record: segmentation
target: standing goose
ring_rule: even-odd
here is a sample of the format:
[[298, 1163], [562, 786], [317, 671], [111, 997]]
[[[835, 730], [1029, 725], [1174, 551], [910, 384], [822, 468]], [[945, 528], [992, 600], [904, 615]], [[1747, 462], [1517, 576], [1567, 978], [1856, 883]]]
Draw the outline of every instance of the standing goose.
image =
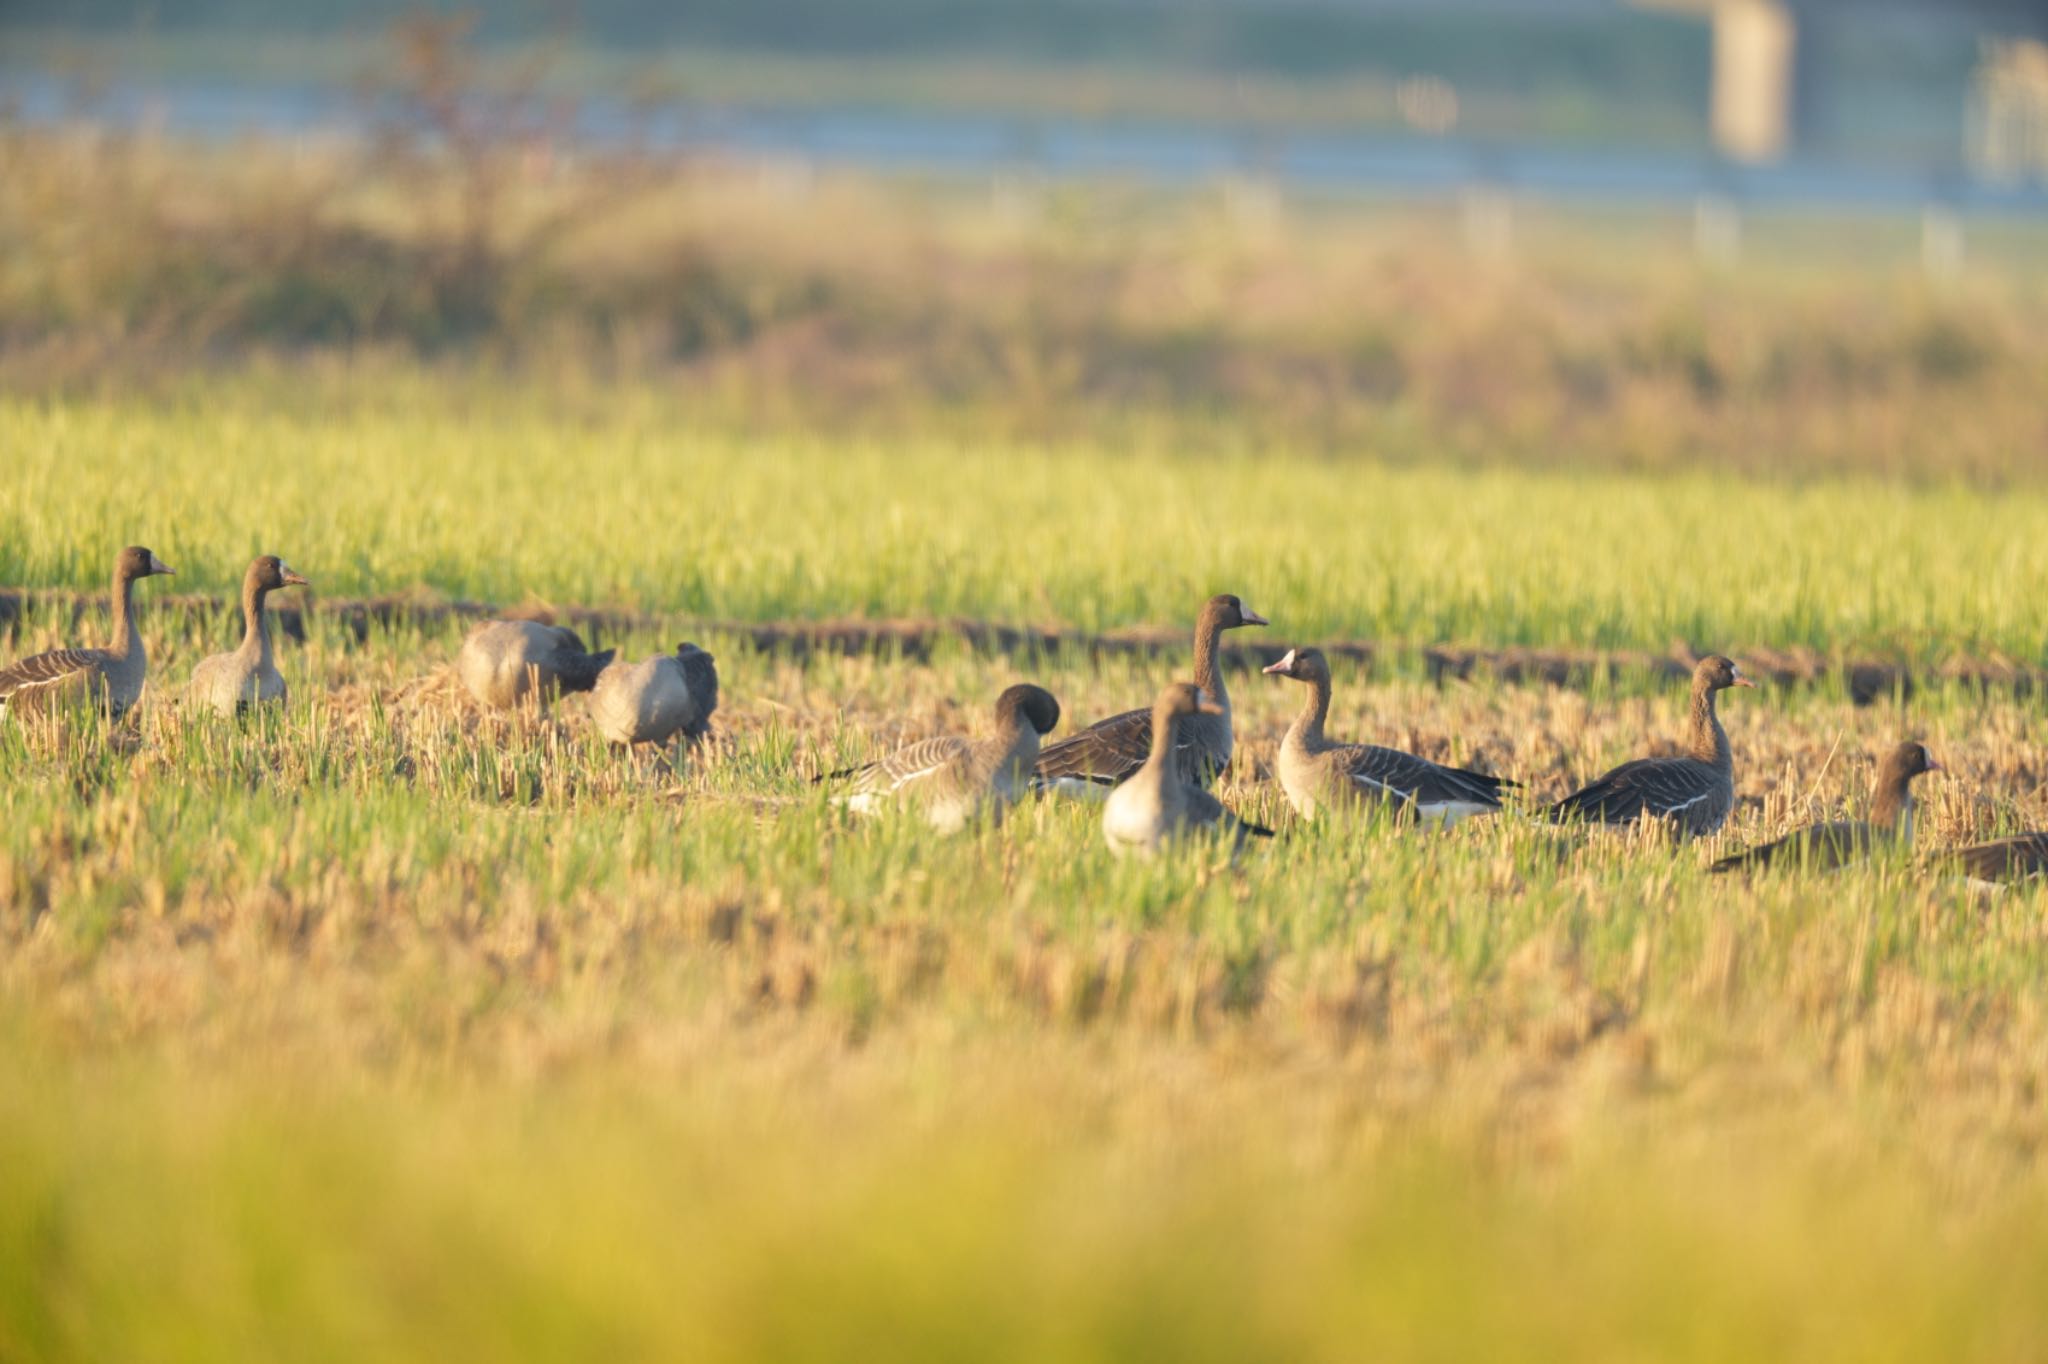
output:
[[1910, 845], [1914, 830], [1914, 801], [1910, 784], [1921, 775], [1941, 769], [1922, 744], [1906, 740], [1895, 747], [1878, 768], [1873, 787], [1869, 821], [1843, 820], [1806, 825], [1777, 840], [1718, 860], [1707, 868], [1712, 873], [1753, 870], [1776, 864], [1786, 864], [1826, 872], [1868, 857], [1878, 849], [1898, 841]]
[[456, 664], [464, 686], [479, 703], [495, 709], [514, 709], [531, 695], [536, 706], [548, 704], [558, 693], [590, 691], [616, 651], [587, 652], [579, 636], [571, 629], [528, 621], [496, 620], [480, 623], [465, 638]]
[[1443, 766], [1401, 751], [1372, 745], [1335, 743], [1325, 736], [1324, 727], [1331, 699], [1331, 676], [1326, 657], [1316, 648], [1290, 650], [1282, 659], [1262, 670], [1267, 674], [1292, 678], [1308, 685], [1303, 708], [1286, 734], [1279, 753], [1278, 774], [1291, 805], [1303, 818], [1314, 819], [1322, 808], [1346, 809], [1368, 804], [1393, 806], [1398, 813], [1453, 825], [1462, 817], [1500, 811], [1503, 779], [1467, 770]]
[[132, 586], [139, 579], [174, 572], [147, 548], [133, 545], [122, 550], [115, 559], [112, 589], [113, 641], [107, 648], [62, 648], [24, 658], [0, 671], [0, 714], [50, 712], [73, 700], [86, 699], [105, 707], [116, 720], [122, 717], [139, 699], [148, 673], [145, 647], [133, 621]]
[[1584, 819], [1615, 825], [1631, 824], [1645, 817], [1663, 821], [1676, 833], [1689, 837], [1713, 833], [1723, 824], [1733, 804], [1732, 759], [1729, 743], [1716, 711], [1715, 696], [1721, 689], [1756, 686], [1725, 656], [1709, 655], [1698, 662], [1692, 681], [1686, 753], [1681, 757], [1642, 759], [1623, 764], [1547, 809], [1552, 820]]
[[[1222, 632], [1240, 627], [1270, 623], [1234, 595], [1224, 594], [1210, 598], [1201, 611], [1195, 632], [1193, 684], [1214, 699], [1214, 709], [1190, 715], [1181, 725], [1177, 755], [1183, 780], [1206, 787], [1230, 761], [1233, 745], [1230, 703], [1216, 656]], [[1154, 730], [1152, 709], [1136, 709], [1107, 718], [1045, 749], [1037, 763], [1034, 786], [1098, 799], [1139, 770], [1148, 759]]]
[[1939, 861], [1974, 882], [1993, 884], [2013, 882], [2048, 875], [2048, 832], [2035, 831], [1967, 846], [1943, 854]]
[[204, 658], [194, 669], [191, 680], [191, 697], [224, 716], [234, 716], [254, 704], [285, 701], [288, 687], [275, 664], [266, 611], [266, 598], [271, 591], [310, 583], [275, 555], [262, 555], [253, 560], [245, 575], [241, 599], [245, 628], [242, 644], [234, 651]]
[[986, 813], [995, 819], [1029, 789], [1031, 771], [1043, 736], [1057, 726], [1061, 710], [1055, 698], [1040, 686], [1021, 684], [1007, 688], [995, 702], [996, 733], [984, 740], [945, 735], [912, 743], [868, 764], [818, 777], [818, 781], [851, 779], [847, 792], [835, 802], [859, 813], [873, 813], [898, 802], [916, 803], [931, 826], [943, 835], [956, 833]]
[[1192, 720], [1226, 714], [1223, 704], [1192, 684], [1178, 682], [1164, 689], [1150, 713], [1151, 739], [1148, 755], [1137, 772], [1109, 793], [1101, 820], [1106, 841], [1115, 854], [1152, 858], [1166, 845], [1192, 835], [1211, 834], [1228, 836], [1234, 857], [1249, 833], [1271, 838], [1272, 830], [1239, 820], [1209, 791], [1190, 782], [1173, 756], [1185, 738], [1179, 732]]
[[666, 746], [679, 732], [693, 745], [709, 733], [709, 721], [718, 704], [718, 679], [713, 656], [693, 643], [679, 643], [674, 654], [654, 657], [635, 664], [614, 662], [599, 674], [591, 695], [590, 710], [600, 732], [614, 744]]

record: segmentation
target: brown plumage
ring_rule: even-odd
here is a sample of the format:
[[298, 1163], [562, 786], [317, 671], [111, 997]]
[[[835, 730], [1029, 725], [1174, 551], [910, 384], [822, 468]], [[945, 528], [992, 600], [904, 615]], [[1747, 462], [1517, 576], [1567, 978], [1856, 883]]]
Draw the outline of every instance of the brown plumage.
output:
[[693, 744], [709, 733], [711, 717], [718, 704], [718, 680], [713, 656], [693, 643], [679, 643], [674, 654], [654, 657], [633, 665], [619, 660], [604, 668], [591, 692], [590, 711], [600, 732], [611, 742], [628, 746], [642, 744], [667, 745], [678, 733]]
[[481, 623], [466, 636], [457, 660], [458, 673], [467, 690], [481, 705], [510, 710], [530, 698], [542, 706], [564, 692], [591, 691], [616, 650], [587, 651], [578, 635], [571, 629], [527, 621], [496, 620]]
[[174, 572], [146, 547], [129, 546], [116, 555], [112, 588], [113, 640], [106, 648], [63, 648], [27, 657], [0, 670], [0, 713], [50, 713], [72, 702], [87, 701], [103, 707], [116, 719], [124, 715], [139, 699], [147, 677], [147, 654], [133, 619], [132, 585], [140, 579]]
[[875, 761], [816, 779], [848, 783], [834, 802], [859, 813], [875, 813], [894, 804], [916, 805], [936, 831], [952, 835], [983, 816], [999, 820], [1005, 808], [1029, 790], [1031, 770], [1043, 735], [1056, 728], [1061, 710], [1055, 698], [1042, 687], [1022, 683], [1006, 689], [995, 702], [995, 733], [989, 738], [942, 736], [911, 743]]
[[241, 597], [245, 636], [237, 650], [204, 658], [193, 670], [189, 694], [194, 701], [231, 717], [255, 704], [285, 701], [289, 689], [275, 664], [265, 607], [269, 592], [309, 583], [275, 555], [262, 555], [253, 560], [246, 572]]
[[1277, 772], [1291, 805], [1303, 818], [1314, 819], [1321, 810], [1384, 806], [1403, 816], [1443, 822], [1447, 827], [1462, 817], [1499, 811], [1504, 780], [1481, 773], [1443, 766], [1411, 754], [1374, 745], [1334, 743], [1323, 733], [1332, 693], [1328, 662], [1318, 649], [1293, 649], [1263, 672], [1304, 682], [1307, 690], [1303, 708], [1282, 741]]
[[[1230, 761], [1233, 745], [1231, 706], [1217, 658], [1221, 636], [1226, 630], [1270, 623], [1231, 594], [1213, 596], [1202, 608], [1195, 631], [1193, 684], [1214, 699], [1216, 710], [1191, 714], [1181, 723], [1176, 754], [1183, 779], [1198, 786], [1208, 786]], [[1099, 798], [1142, 768], [1150, 752], [1153, 732], [1151, 707], [1124, 712], [1098, 722], [1044, 749], [1036, 765], [1034, 783], [1038, 788]]]
[[1869, 820], [1839, 820], [1808, 825], [1774, 841], [1719, 860], [1707, 868], [1711, 872], [1749, 871], [1775, 865], [1790, 865], [1814, 871], [1832, 870], [1867, 857], [1877, 850], [1898, 841], [1910, 845], [1914, 832], [1914, 800], [1910, 785], [1921, 775], [1941, 769], [1922, 744], [1907, 740], [1897, 745], [1880, 764], [1873, 783]]
[[1943, 854], [1937, 862], [1973, 880], [1990, 883], [2007, 883], [2048, 875], [2048, 832], [2034, 831], [1968, 846]]
[[1689, 837], [1712, 833], [1722, 825], [1733, 805], [1732, 754], [1715, 706], [1715, 694], [1730, 687], [1755, 687], [1729, 658], [1711, 654], [1700, 661], [1693, 674], [1685, 755], [1673, 758], [1643, 759], [1625, 763], [1545, 810], [1553, 821], [1586, 820], [1624, 826], [1646, 818], [1664, 822], [1674, 834]]
[[1227, 838], [1234, 857], [1249, 833], [1270, 837], [1272, 830], [1244, 822], [1227, 809], [1211, 792], [1188, 781], [1174, 756], [1180, 737], [1176, 732], [1196, 717], [1223, 715], [1223, 705], [1193, 684], [1175, 683], [1164, 689], [1151, 711], [1152, 740], [1148, 756], [1137, 772], [1111, 792], [1104, 807], [1102, 825], [1107, 844], [1119, 855], [1156, 856], [1164, 847], [1192, 836], [1207, 834]]

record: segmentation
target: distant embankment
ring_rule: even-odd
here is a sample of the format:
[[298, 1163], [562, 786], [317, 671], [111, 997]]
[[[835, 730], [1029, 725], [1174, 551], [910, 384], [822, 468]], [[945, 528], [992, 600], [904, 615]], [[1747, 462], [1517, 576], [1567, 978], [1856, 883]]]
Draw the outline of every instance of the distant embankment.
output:
[[[1179, 655], [1187, 649], [1186, 631], [1151, 629], [1088, 633], [1016, 626], [974, 619], [741, 622], [583, 606], [561, 607], [532, 603], [510, 606], [418, 595], [370, 598], [325, 598], [268, 608], [281, 636], [303, 642], [312, 615], [366, 643], [373, 631], [428, 630], [494, 617], [534, 619], [573, 626], [592, 644], [629, 632], [678, 631], [745, 640], [760, 655], [800, 658], [816, 654], [850, 656], [877, 654], [922, 663], [947, 646], [995, 655], [1099, 659]], [[1493, 679], [1509, 684], [1583, 689], [1631, 676], [1688, 677], [1698, 652], [1680, 644], [1664, 655], [1643, 651], [1513, 646], [1489, 648], [1365, 641], [1292, 641], [1278, 638], [1227, 647], [1225, 661], [1248, 667], [1274, 662], [1294, 644], [1313, 643], [1332, 656], [1363, 664], [1418, 658], [1434, 682]], [[2048, 690], [2048, 670], [1997, 659], [1958, 657], [1921, 670], [1899, 661], [1830, 658], [1812, 649], [1753, 647], [1736, 650], [1748, 671], [1778, 687], [1842, 688], [1858, 706], [1911, 695], [1918, 686], [1955, 684], [2026, 697]], [[84, 625], [107, 614], [104, 595], [66, 590], [0, 588], [0, 637], [13, 641], [25, 613], [69, 612], [72, 625]], [[229, 597], [174, 594], [151, 601], [149, 613], [234, 618], [240, 607]]]

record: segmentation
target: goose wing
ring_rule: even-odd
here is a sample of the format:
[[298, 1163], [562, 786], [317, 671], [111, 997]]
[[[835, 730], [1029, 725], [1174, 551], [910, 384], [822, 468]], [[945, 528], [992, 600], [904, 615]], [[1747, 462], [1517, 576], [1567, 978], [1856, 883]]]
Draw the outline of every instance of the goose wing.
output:
[[1965, 847], [1948, 854], [1946, 860], [1954, 864], [1969, 878], [1985, 881], [2014, 881], [2048, 873], [2048, 832], [2030, 832], [2007, 838], [1989, 841]]
[[1718, 786], [1718, 774], [1708, 765], [1694, 760], [1680, 759], [1642, 759], [1623, 764], [1548, 808], [1547, 813], [1554, 820], [1584, 819], [1614, 824], [1632, 823], [1647, 815], [1657, 818], [1678, 818], [1696, 806], [1712, 802]]
[[1499, 809], [1501, 789], [1508, 784], [1499, 778], [1463, 769], [1447, 767], [1399, 750], [1370, 745], [1358, 745], [1339, 750], [1339, 767], [1362, 794], [1425, 807], [1457, 803]]
[[830, 774], [827, 779], [847, 779], [849, 796], [887, 797], [901, 793], [904, 789], [952, 770], [971, 759], [972, 743], [958, 736], [943, 736], [915, 742], [862, 766]]
[[1709, 866], [1709, 872], [1753, 871], [1772, 865], [1795, 865], [1818, 871], [1835, 869], [1866, 856], [1879, 840], [1878, 831], [1866, 822], [1843, 820], [1804, 826], [1779, 839], [1718, 860]]
[[[1046, 786], [1067, 780], [1113, 787], [1140, 770], [1150, 753], [1152, 716], [1149, 709], [1137, 709], [1104, 719], [1058, 742], [1044, 747], [1034, 768], [1034, 785]], [[1179, 748], [1192, 747], [1183, 740]]]
[[110, 657], [105, 651], [95, 649], [66, 648], [44, 652], [22, 659], [0, 671], [0, 712], [17, 705], [25, 708], [52, 700], [77, 688], [91, 687]]

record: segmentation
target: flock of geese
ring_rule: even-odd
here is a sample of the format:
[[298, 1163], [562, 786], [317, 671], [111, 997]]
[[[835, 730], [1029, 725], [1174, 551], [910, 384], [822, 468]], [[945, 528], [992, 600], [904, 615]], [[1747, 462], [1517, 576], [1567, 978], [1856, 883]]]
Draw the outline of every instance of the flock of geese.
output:
[[[1224, 840], [1235, 856], [1249, 836], [1271, 837], [1274, 831], [1238, 818], [1210, 790], [1234, 752], [1232, 709], [1217, 655], [1224, 632], [1269, 621], [1226, 593], [1204, 603], [1196, 626], [1192, 678], [1165, 686], [1151, 706], [1115, 715], [1046, 745], [1062, 714], [1052, 693], [1030, 683], [1009, 687], [996, 700], [991, 734], [922, 739], [857, 767], [820, 775], [841, 805], [863, 814], [908, 805], [942, 833], [953, 833], [1039, 792], [1101, 799], [1103, 835], [1113, 851], [1145, 857], [1199, 839]], [[563, 693], [588, 692], [592, 720], [606, 740], [626, 747], [696, 742], [707, 734], [719, 697], [714, 659], [692, 643], [636, 663], [586, 648], [572, 629], [528, 621], [492, 620], [469, 631], [456, 662], [457, 675], [475, 701], [494, 709], [538, 708]], [[1296, 647], [1262, 671], [1302, 684], [1303, 702], [1281, 745], [1276, 772], [1291, 807], [1306, 821], [1369, 807], [1440, 826], [1503, 810], [1503, 792], [1517, 783], [1384, 747], [1333, 740], [1326, 732], [1332, 673], [1320, 650]], [[1726, 656], [1709, 655], [1695, 667], [1681, 753], [1630, 761], [1534, 813], [1552, 821], [1655, 826], [1681, 839], [1720, 830], [1734, 804], [1732, 752], [1715, 704], [1719, 692], [1756, 685]], [[134, 583], [173, 571], [146, 547], [128, 547], [115, 558], [110, 645], [47, 651], [0, 668], [0, 715], [95, 705], [118, 719], [138, 703], [147, 675], [147, 658], [133, 615]], [[1790, 864], [1817, 871], [1839, 867], [1913, 838], [1913, 781], [1940, 766], [1919, 742], [1897, 744], [1878, 768], [1867, 819], [1817, 823], [1711, 864], [1716, 873]], [[203, 659], [193, 670], [188, 700], [228, 716], [286, 699], [287, 686], [275, 663], [265, 607], [270, 592], [309, 583], [276, 556], [264, 554], [250, 563], [241, 593], [245, 632], [239, 648]], [[1950, 850], [1941, 859], [1972, 880], [1998, 882], [2048, 874], [2048, 832], [2033, 832]]]

